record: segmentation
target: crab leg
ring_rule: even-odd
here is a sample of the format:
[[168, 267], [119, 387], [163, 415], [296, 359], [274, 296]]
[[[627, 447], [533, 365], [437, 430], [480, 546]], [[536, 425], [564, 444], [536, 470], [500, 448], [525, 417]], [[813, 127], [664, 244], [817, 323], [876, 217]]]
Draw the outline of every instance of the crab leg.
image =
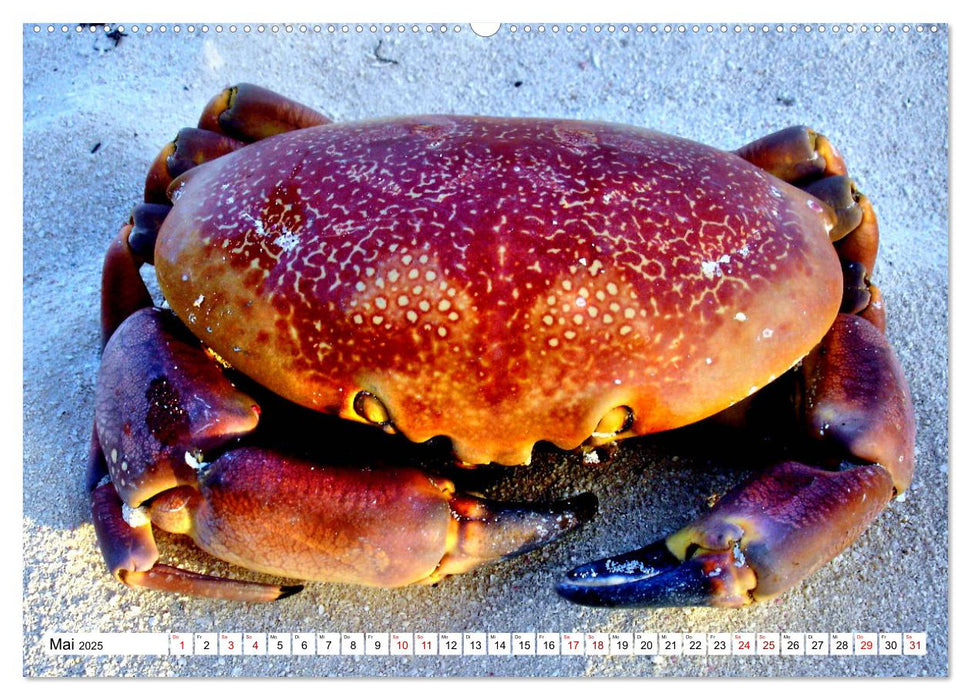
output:
[[159, 491], [197, 482], [191, 465], [193, 452], [222, 446], [255, 428], [258, 414], [254, 402], [232, 386], [215, 365], [167, 323], [163, 313], [148, 307], [135, 312], [118, 327], [105, 348], [97, 388], [96, 425], [90, 464], [91, 475], [108, 474], [91, 492], [94, 524], [107, 566], [118, 579], [128, 585], [222, 597], [239, 600], [272, 600], [293, 592], [292, 588], [263, 584], [246, 584], [203, 576], [157, 564], [158, 555], [150, 525], [138, 506]]
[[103, 347], [114, 332], [123, 321], [139, 309], [152, 306], [153, 301], [139, 274], [139, 270], [144, 261], [132, 252], [129, 241], [133, 228], [133, 224], [125, 224], [109, 246], [103, 266], [101, 294], [101, 335]]
[[220, 133], [198, 128], [184, 128], [178, 132], [175, 138], [161, 150], [152, 165], [146, 178], [144, 198], [146, 202], [152, 203], [169, 204], [170, 200], [167, 191], [172, 180], [192, 168], [205, 162], [210, 161], [244, 146], [243, 142]]
[[266, 602], [286, 597], [302, 590], [302, 586], [268, 584], [241, 581], [199, 574], [160, 563], [150, 521], [142, 518], [134, 522], [131, 515], [126, 516], [126, 508], [118, 496], [113, 484], [109, 482], [95, 488], [91, 495], [94, 525], [107, 565], [117, 579], [129, 586], [184, 594], [250, 602]]
[[736, 150], [736, 154], [781, 179], [791, 183], [795, 183], [804, 180], [846, 174], [846, 167], [841, 155], [825, 136], [803, 126], [793, 126], [765, 136]]
[[241, 83], [225, 90], [211, 100], [204, 110], [199, 122], [199, 128], [233, 137], [247, 142], [254, 141], [285, 132], [330, 123], [329, 119], [312, 108], [256, 85]]
[[161, 150], [152, 165], [146, 179], [144, 199], [147, 203], [170, 204], [168, 188], [174, 179], [192, 168], [236, 150], [251, 142], [289, 131], [331, 123], [325, 116], [307, 106], [261, 87], [243, 83], [225, 90], [210, 101], [200, 117], [198, 128], [185, 128], [179, 131], [175, 138]]

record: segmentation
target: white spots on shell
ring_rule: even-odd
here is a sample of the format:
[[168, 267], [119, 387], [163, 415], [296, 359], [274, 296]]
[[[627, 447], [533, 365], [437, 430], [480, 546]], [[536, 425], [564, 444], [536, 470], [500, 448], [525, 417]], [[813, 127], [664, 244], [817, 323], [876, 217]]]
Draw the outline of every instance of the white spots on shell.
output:
[[711, 280], [716, 277], [720, 277], [724, 274], [721, 268], [722, 265], [728, 265], [731, 261], [731, 257], [725, 254], [716, 260], [704, 261], [701, 264], [701, 270], [706, 279]]
[[766, 328], [762, 330], [761, 335], [762, 338], [768, 339], [772, 337], [774, 333], [773, 329], [769, 328]]
[[205, 296], [200, 294], [193, 302], [193, 306], [197, 308], [201, 307], [201, 306], [205, 299]]
[[356, 325], [367, 324], [381, 328], [383, 332], [393, 332], [396, 328], [410, 332], [416, 341], [427, 342], [427, 338], [444, 339], [450, 336], [450, 327], [463, 318], [457, 311], [469, 303], [467, 299], [457, 299], [460, 290], [443, 273], [438, 260], [434, 255], [413, 247], [420, 244], [413, 238], [410, 246], [397, 243], [389, 244], [385, 250], [395, 254], [386, 260], [378, 257], [374, 267], [368, 265], [353, 284], [354, 292], [346, 302], [347, 308], [356, 310], [350, 318]]
[[254, 231], [257, 235], [262, 237], [265, 236], [267, 232], [262, 219], [258, 219], [250, 214], [244, 212], [241, 217], [252, 223]]
[[740, 311], [735, 314], [733, 318], [735, 320], [740, 322], [744, 322], [748, 320], [748, 318], [746, 314], [745, 313]]
[[538, 339], [548, 348], [561, 348], [568, 344], [574, 344], [585, 353], [600, 354], [606, 346], [616, 351], [621, 341], [633, 350], [641, 341], [634, 338], [648, 338], [643, 325], [656, 310], [644, 308], [638, 301], [638, 296], [633, 287], [617, 277], [607, 280], [604, 275], [608, 271], [600, 261], [581, 256], [577, 258], [578, 265], [570, 266], [563, 277], [549, 282], [545, 293], [537, 294], [531, 313], [527, 316], [538, 333]]
[[275, 242], [283, 251], [288, 252], [292, 251], [299, 243], [299, 236], [293, 232], [288, 232], [275, 238]]

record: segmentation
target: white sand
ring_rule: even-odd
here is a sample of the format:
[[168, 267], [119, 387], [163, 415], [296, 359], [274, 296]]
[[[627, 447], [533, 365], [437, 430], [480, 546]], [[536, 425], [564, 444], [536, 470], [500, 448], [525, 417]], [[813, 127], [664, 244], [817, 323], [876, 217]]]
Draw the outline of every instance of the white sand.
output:
[[[362, 31], [257, 33], [128, 31], [117, 46], [100, 32], [35, 32], [24, 28], [24, 674], [30, 676], [345, 676], [834, 676], [947, 675], [948, 255], [947, 30], [896, 32], [747, 32], [607, 32], [502, 31], [485, 40], [463, 27], [460, 32]], [[683, 455], [672, 465], [649, 443], [631, 443], [608, 472], [577, 463], [545, 468], [522, 496], [540, 498], [592, 488], [601, 497], [601, 513], [581, 533], [545, 550], [431, 587], [386, 591], [317, 584], [278, 605], [249, 606], [125, 590], [106, 574], [95, 540], [83, 484], [98, 355], [98, 291], [102, 252], [140, 195], [145, 171], [157, 151], [181, 126], [193, 124], [209, 96], [240, 80], [261, 83], [317, 107], [337, 120], [412, 113], [447, 112], [597, 119], [643, 125], [728, 148], [792, 123], [805, 123], [825, 133], [839, 146], [861, 188], [872, 197], [881, 220], [884, 246], [876, 274], [889, 306], [889, 334], [911, 383], [918, 424], [917, 471], [913, 486], [855, 545], [803, 585], [772, 602], [743, 611], [607, 611], [571, 606], [551, 589], [560, 573], [579, 562], [649, 543], [703, 508], [705, 496], [734, 482], [731, 470]], [[46, 655], [39, 640], [46, 631], [275, 632], [319, 631], [458, 632], [472, 631], [927, 632], [929, 653], [926, 657], [721, 658], [711, 657], [404, 657], [117, 657], [95, 658]], [[194, 569], [228, 570], [169, 537], [160, 537], [165, 557]], [[504, 487], [507, 492], [526, 479], [517, 473]]]

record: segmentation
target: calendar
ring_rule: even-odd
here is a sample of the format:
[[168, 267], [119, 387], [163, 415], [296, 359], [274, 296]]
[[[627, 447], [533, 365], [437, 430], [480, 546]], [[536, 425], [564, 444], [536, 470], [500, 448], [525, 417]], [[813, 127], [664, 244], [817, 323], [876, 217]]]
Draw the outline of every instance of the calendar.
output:
[[736, 632], [732, 633], [622, 632], [308, 632], [211, 632], [46, 634], [43, 639], [44, 650], [50, 654], [73, 655], [240, 656], [653, 656], [922, 656], [927, 654], [927, 632], [876, 632], [794, 633]]

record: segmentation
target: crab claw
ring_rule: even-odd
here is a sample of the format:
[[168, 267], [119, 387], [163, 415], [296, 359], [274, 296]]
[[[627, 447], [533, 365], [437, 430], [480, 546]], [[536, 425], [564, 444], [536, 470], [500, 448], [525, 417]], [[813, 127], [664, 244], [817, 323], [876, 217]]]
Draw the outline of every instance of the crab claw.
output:
[[574, 603], [603, 607], [684, 607], [712, 605], [715, 600], [727, 607], [747, 604], [747, 591], [755, 585], [753, 570], [744, 565], [744, 557], [737, 547], [719, 552], [710, 552], [682, 561], [671, 552], [662, 539], [645, 547], [622, 554], [586, 563], [571, 570], [557, 586], [558, 593]]
[[645, 548], [577, 567], [557, 587], [562, 596], [586, 605], [643, 607], [694, 606], [739, 607], [777, 596], [825, 564], [855, 540], [887, 505], [891, 498], [909, 485], [913, 469], [914, 422], [911, 398], [899, 365], [880, 328], [863, 318], [841, 313], [821, 343], [803, 362], [801, 380], [805, 390], [801, 401], [806, 430], [836, 470], [791, 461], [778, 463], [725, 495], [711, 510], [672, 535]]
[[149, 507], [149, 518], [162, 529], [191, 535], [199, 547], [220, 558], [251, 570], [292, 578], [387, 587], [436, 582], [449, 575], [466, 571], [479, 564], [514, 556], [551, 541], [582, 524], [592, 515], [594, 498], [587, 494], [543, 506], [499, 503], [456, 492], [450, 480], [434, 479], [414, 468], [352, 468], [322, 464], [260, 448], [246, 447], [229, 451], [201, 470], [199, 491], [175, 489], [156, 498]]
[[474, 496], [455, 494], [448, 503], [457, 528], [447, 552], [436, 570], [426, 583], [431, 583], [449, 575], [465, 572], [482, 563], [514, 557], [532, 550], [556, 539], [590, 519], [597, 509], [597, 499], [592, 493], [583, 493], [573, 497], [543, 505], [502, 503], [482, 499]]
[[739, 607], [777, 596], [816, 570], [852, 542], [882, 511], [894, 490], [890, 474], [879, 465], [858, 465], [835, 473], [795, 462], [779, 463], [728, 494], [710, 511], [672, 535], [645, 548], [577, 567], [557, 586], [560, 594], [577, 603], [599, 606], [652, 607], [683, 606]]

